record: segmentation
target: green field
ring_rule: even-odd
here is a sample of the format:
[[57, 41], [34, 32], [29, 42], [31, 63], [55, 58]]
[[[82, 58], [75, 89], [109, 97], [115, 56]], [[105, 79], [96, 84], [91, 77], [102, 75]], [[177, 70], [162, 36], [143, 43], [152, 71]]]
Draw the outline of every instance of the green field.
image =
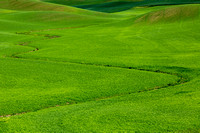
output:
[[0, 0], [0, 121], [0, 133], [72, 133], [109, 132], [165, 132], [196, 133], [200, 132], [200, 5], [198, 0], [97, 0]]

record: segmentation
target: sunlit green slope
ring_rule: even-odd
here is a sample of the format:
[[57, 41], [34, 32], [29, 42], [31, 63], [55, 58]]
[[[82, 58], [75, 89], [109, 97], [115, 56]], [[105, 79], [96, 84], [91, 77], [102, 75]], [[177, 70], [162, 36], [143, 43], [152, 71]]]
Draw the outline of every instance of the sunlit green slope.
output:
[[[111, 2], [120, 2], [121, 0], [41, 0], [39, 1], [43, 1], [51, 3], [55, 3], [65, 5], [83, 5], [92, 4], [90, 5], [95, 4], [99, 4]], [[133, 2], [140, 1], [142, 0], [123, 0], [125, 2]]]
[[[63, 36], [60, 38], [55, 39], [50, 42], [47, 40], [36, 42], [31, 45], [43, 49], [36, 52], [19, 55], [18, 56], [25, 58], [30, 58], [47, 59], [52, 58], [53, 60], [68, 61], [77, 61], [101, 63], [113, 63], [117, 65], [118, 63], [143, 66], [146, 65], [168, 65], [180, 65], [184, 67], [184, 61], [179, 61], [188, 57], [190, 58], [194, 54], [199, 54], [195, 52], [198, 48], [199, 24], [200, 17], [199, 16], [199, 5], [189, 5], [187, 6], [179, 6], [166, 9], [162, 9], [154, 12], [155, 8], [153, 10], [136, 17], [129, 18], [120, 22], [109, 24], [107, 24], [85, 28], [64, 30], [38, 32], [44, 34], [49, 33]], [[190, 66], [195, 65], [199, 62], [193, 62]], [[69, 39], [69, 42], [73, 42], [73, 44], [64, 41]], [[86, 37], [90, 37], [90, 39], [86, 41]], [[179, 56], [185, 56], [185, 58], [179, 58]], [[190, 57], [187, 53], [190, 54], [194, 52]], [[192, 48], [191, 45], [195, 45]], [[152, 64], [153, 61], [156, 64]], [[145, 13], [146, 8], [144, 8]], [[52, 44], [57, 44], [56, 46]], [[124, 12], [125, 16], [126, 12]]]
[[64, 12], [80, 14], [101, 15], [102, 15], [102, 13], [94, 12], [81, 9], [64, 5], [54, 4], [40, 1], [36, 0], [0, 0], [0, 8], [5, 9], [15, 10], [32, 11], [55, 11]]

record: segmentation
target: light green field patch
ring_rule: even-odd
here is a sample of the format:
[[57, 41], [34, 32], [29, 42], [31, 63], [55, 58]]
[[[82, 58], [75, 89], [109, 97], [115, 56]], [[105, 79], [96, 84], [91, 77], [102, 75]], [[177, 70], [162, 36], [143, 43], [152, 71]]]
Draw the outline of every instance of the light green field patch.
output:
[[6, 13], [11, 13], [16, 12], [14, 10], [10, 10], [0, 9], [0, 13], [4, 14], [4, 13], [8, 14]]

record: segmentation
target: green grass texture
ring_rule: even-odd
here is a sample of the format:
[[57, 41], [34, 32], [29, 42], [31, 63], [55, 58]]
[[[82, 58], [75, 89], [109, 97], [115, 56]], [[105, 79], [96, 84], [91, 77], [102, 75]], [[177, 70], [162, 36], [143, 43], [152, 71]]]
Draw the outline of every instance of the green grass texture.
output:
[[[200, 28], [200, 6], [196, 0], [175, 1], [125, 1], [133, 3], [144, 2], [143, 6], [139, 5], [122, 10], [121, 6], [117, 0], [104, 1], [97, 0], [93, 1], [89, 0], [84, 1], [68, 0], [64, 1], [18, 0], [0, 0], [0, 120], [0, 132], [5, 133], [50, 133], [66, 133], [112, 132], [200, 132]], [[112, 3], [110, 7], [106, 6], [107, 11], [103, 12], [98, 10], [94, 11], [72, 7], [76, 5], [92, 5]]]

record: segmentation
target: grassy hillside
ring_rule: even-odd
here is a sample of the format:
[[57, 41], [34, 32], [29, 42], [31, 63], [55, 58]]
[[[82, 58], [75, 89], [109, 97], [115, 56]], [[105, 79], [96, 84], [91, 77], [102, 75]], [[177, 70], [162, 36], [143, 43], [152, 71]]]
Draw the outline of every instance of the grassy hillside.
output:
[[51, 4], [37, 1], [31, 0], [22, 0], [18, 1], [14, 0], [1, 0], [0, 3], [0, 7], [3, 8], [7, 9], [22, 10], [40, 10], [47, 11], [45, 10], [50, 11], [48, 10], [55, 11], [68, 11], [72, 12], [76, 9], [73, 8], [60, 5]]
[[0, 8], [5, 9], [15, 10], [32, 11], [51, 11], [66, 12], [80, 14], [99, 15], [102, 15], [102, 13], [94, 12], [81, 9], [64, 5], [54, 4], [40, 1], [32, 0], [1, 0], [0, 3]]
[[90, 5], [101, 4], [105, 3], [124, 2], [135, 2], [146, 3], [150, 4], [154, 3], [159, 4], [174, 3], [187, 3], [194, 2], [192, 3], [199, 2], [199, 0], [41, 0], [39, 1], [44, 1], [46, 2], [59, 4], [66, 5]]
[[188, 20], [196, 19], [199, 20], [199, 18], [200, 6], [198, 5], [199, 6], [193, 5], [189, 5], [191, 6], [182, 6], [171, 8], [167, 8], [163, 10], [160, 10], [153, 12], [148, 13], [139, 17], [134, 21], [137, 23], [159, 23], [174, 22]]
[[82, 26], [87, 26], [93, 24], [103, 23], [114, 20], [114, 17], [108, 18], [107, 16], [103, 17], [103, 16], [90, 15], [76, 14], [63, 12], [47, 11], [43, 12], [41, 11], [34, 11], [24, 12], [14, 11], [10, 13], [5, 15], [1, 15], [0, 18], [2, 25], [4, 25], [1, 30], [4, 31], [13, 30], [11, 31], [16, 31], [17, 28], [19, 32], [20, 31], [21, 31], [29, 29], [30, 30], [41, 29], [45, 29], [62, 28]]
[[54, 4], [42, 2], [31, 0], [22, 0], [18, 1], [12, 0], [1, 0], [0, 3], [0, 22], [2, 26], [1, 29], [3, 31], [10, 31], [8, 30], [17, 31], [30, 30], [43, 29], [64, 28], [70, 27], [85, 26], [93, 24], [104, 23], [104, 22], [113, 21], [113, 19], [118, 18], [120, 17], [117, 17], [119, 16], [102, 13], [91, 11], [80, 9], [73, 7], [66, 6]]
[[[58, 0], [60, 1], [56, 0], [39, 0], [41, 1], [45, 1], [46, 2], [59, 4], [66, 5], [79, 5], [94, 4], [100, 4], [110, 2], [119, 2], [122, 0]], [[122, 1], [129, 2], [142, 1], [140, 0], [124, 0]]]
[[[84, 28], [72, 29], [57, 31], [50, 31], [38, 32], [41, 34], [45, 34], [49, 33], [58, 35], [63, 37], [55, 39], [50, 42], [47, 40], [36, 42], [31, 46], [42, 48], [44, 50], [31, 53], [24, 54], [18, 56], [23, 56], [23, 58], [28, 58], [30, 55], [30, 58], [38, 58], [42, 59], [51, 58], [55, 60], [59, 60], [63, 61], [68, 60], [84, 60], [89, 62], [93, 61], [97, 63], [102, 62], [108, 63], [113, 62], [119, 63], [138, 64], [139, 62], [136, 63], [137, 56], [132, 56], [132, 53], [138, 53], [139, 51], [140, 61], [143, 55], [142, 53], [146, 53], [154, 55], [157, 59], [159, 53], [162, 54], [163, 52], [172, 53], [183, 52], [184, 49], [191, 46], [192, 41], [196, 48], [199, 43], [195, 43], [196, 39], [191, 41], [191, 37], [197, 39], [199, 31], [198, 27], [199, 17], [199, 5], [189, 5], [187, 6], [181, 6], [164, 9], [154, 12], [145, 13], [136, 17], [119, 22], [110, 24], [95, 26]], [[150, 59], [146, 61], [141, 61], [142, 65], [147, 65], [151, 64]], [[191, 35], [186, 36], [190, 30], [196, 33]], [[171, 42], [177, 43], [182, 42], [180, 46], [173, 44], [170, 45]], [[72, 46], [68, 43], [61, 43], [66, 41], [66, 38], [69, 42], [73, 42]], [[174, 38], [177, 33], [182, 33], [178, 37]], [[164, 64], [162, 57], [159, 62]], [[90, 35], [90, 40], [84, 40]], [[155, 36], [154, 40], [149, 42], [149, 40]], [[171, 12], [164, 15], [163, 16], [163, 12]], [[157, 25], [149, 25], [152, 23], [157, 23]], [[90, 31], [95, 28], [95, 32], [90, 32]], [[190, 40], [190, 43], [187, 43], [187, 40]], [[147, 46], [147, 49], [142, 48]], [[135, 43], [141, 45], [134, 45]], [[82, 36], [78, 35], [79, 32]], [[164, 40], [168, 37], [167, 41]], [[157, 10], [154, 7], [153, 10]], [[35, 31], [34, 34], [38, 34]], [[146, 64], [147, 61], [150, 64]], [[103, 40], [100, 38], [105, 38]], [[81, 41], [83, 43], [78, 43]], [[52, 44], [57, 44], [56, 46]], [[67, 34], [67, 37], [64, 35]], [[184, 45], [184, 48], [181, 46]], [[78, 40], [75, 38], [79, 38]], [[98, 49], [97, 51], [94, 49]], [[137, 50], [141, 49], [141, 51]]]
[[[18, 1], [10, 0], [0, 0], [0, 8], [0, 95], [0, 132], [20, 132], [18, 133], [37, 132], [122, 132], [200, 132], [200, 52], [200, 4], [137, 7], [124, 11], [116, 13], [102, 13], [80, 9], [68, 6], [36, 1], [22, 0]], [[105, 2], [103, 1], [92, 1], [95, 2]], [[88, 0], [83, 2], [92, 2]]]

